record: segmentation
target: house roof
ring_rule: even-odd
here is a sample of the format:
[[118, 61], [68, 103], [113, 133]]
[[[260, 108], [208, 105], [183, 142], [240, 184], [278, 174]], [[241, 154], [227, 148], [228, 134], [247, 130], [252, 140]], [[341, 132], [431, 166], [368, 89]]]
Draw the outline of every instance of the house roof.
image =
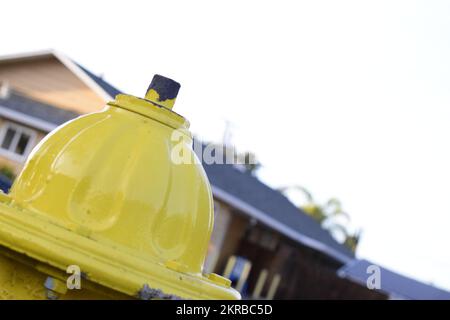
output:
[[38, 101], [11, 89], [6, 97], [0, 97], [0, 115], [11, 120], [29, 125], [37, 129], [47, 132], [68, 121], [79, 116], [79, 114], [65, 109], [60, 108]]
[[271, 188], [249, 173], [244, 172], [229, 164], [202, 164], [210, 181], [215, 196], [233, 204], [242, 211], [292, 239], [314, 249], [323, 252], [339, 261], [344, 263], [353, 259], [354, 255], [348, 248], [338, 242], [312, 218], [298, 208], [280, 192]]
[[[390, 294], [393, 298], [397, 298], [417, 300], [450, 300], [450, 292], [441, 289], [428, 284], [423, 283], [413, 279], [403, 276], [388, 269], [378, 266], [380, 269], [380, 291]], [[366, 260], [357, 260], [355, 259], [338, 270], [339, 275], [366, 286], [367, 280], [371, 273], [368, 273], [368, 267], [375, 264]]]
[[79, 64], [75, 62], [76, 65], [82, 70], [94, 81], [113, 98], [118, 94], [122, 92], [104, 80], [100, 77], [94, 74]]

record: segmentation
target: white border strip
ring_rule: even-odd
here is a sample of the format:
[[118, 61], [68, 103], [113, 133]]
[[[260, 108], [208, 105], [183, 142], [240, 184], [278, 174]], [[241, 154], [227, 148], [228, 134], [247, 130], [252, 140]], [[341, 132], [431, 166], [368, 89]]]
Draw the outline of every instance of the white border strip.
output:
[[213, 185], [212, 186], [212, 191], [214, 196], [223, 201], [231, 204], [237, 208], [263, 223], [273, 228], [279, 232], [292, 239], [309, 247], [322, 252], [343, 263], [347, 263], [353, 260], [353, 258], [349, 257], [322, 243], [316, 240], [301, 234], [288, 226], [274, 219], [267, 214], [252, 206], [227, 192]]

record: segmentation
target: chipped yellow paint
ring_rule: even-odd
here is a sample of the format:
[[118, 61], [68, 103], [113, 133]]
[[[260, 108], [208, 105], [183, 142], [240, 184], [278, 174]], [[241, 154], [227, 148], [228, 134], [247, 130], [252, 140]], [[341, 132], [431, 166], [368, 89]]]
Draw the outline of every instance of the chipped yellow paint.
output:
[[160, 105], [169, 109], [172, 109], [175, 102], [175, 99], [167, 99], [163, 101], [161, 101], [159, 95], [157, 91], [153, 89], [149, 89], [145, 97], [147, 100], [156, 102]]

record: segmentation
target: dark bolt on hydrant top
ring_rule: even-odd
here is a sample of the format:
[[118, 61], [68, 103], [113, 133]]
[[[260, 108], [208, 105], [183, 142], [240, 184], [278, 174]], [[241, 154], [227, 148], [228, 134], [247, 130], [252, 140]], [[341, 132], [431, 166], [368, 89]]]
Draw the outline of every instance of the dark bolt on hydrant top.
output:
[[146, 97], [152, 89], [158, 93], [159, 97], [157, 102], [163, 102], [167, 100], [173, 100], [176, 98], [180, 88], [180, 84], [172, 79], [156, 74], [153, 78], [147, 90]]

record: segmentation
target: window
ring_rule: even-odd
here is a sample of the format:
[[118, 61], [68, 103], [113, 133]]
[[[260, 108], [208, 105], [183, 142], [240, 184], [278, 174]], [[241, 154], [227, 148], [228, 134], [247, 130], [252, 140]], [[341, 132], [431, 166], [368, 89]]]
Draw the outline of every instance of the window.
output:
[[36, 133], [31, 129], [15, 124], [6, 121], [0, 130], [0, 153], [13, 160], [20, 161], [24, 159], [28, 154], [36, 137]]

